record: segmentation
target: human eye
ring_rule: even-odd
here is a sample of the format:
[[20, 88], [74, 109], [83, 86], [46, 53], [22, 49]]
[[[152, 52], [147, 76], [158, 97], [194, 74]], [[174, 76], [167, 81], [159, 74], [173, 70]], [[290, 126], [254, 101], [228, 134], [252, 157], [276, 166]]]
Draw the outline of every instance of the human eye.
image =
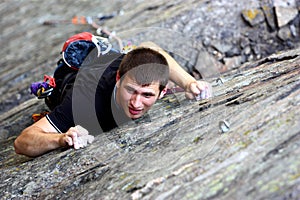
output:
[[143, 93], [143, 96], [146, 98], [150, 98], [156, 95], [153, 94], [151, 93]]
[[135, 92], [135, 89], [131, 87], [127, 86], [126, 88], [125, 86], [126, 91], [131, 94]]

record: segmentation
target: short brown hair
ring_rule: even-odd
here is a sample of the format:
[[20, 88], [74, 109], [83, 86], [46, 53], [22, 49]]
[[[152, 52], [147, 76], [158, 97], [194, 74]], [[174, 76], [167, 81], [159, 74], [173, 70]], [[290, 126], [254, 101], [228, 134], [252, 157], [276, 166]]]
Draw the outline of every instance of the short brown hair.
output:
[[123, 58], [119, 68], [119, 74], [122, 80], [124, 75], [127, 74], [135, 79], [136, 82], [140, 85], [148, 85], [154, 82], [158, 81], [160, 85], [159, 90], [162, 91], [168, 83], [169, 77], [169, 68], [166, 58], [156, 51], [149, 48], [138, 48], [131, 51], [127, 54]]

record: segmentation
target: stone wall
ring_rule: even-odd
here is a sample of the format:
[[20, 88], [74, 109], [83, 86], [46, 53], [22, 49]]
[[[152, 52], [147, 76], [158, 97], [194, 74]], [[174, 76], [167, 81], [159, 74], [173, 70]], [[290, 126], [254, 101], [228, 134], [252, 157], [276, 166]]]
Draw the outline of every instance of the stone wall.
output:
[[[15, 0], [0, 2], [1, 23], [1, 41], [0, 100], [0, 159], [1, 163], [0, 190], [2, 199], [216, 199], [298, 199], [300, 195], [300, 164], [299, 159], [300, 133], [299, 115], [300, 101], [300, 51], [298, 47], [299, 33], [299, 13], [287, 22], [284, 17], [279, 23], [279, 13], [292, 12], [299, 7], [298, 1], [179, 1], [77, 1], [24, 1]], [[72, 34], [83, 31], [97, 32], [88, 25], [73, 25], [69, 23], [58, 24], [54, 26], [42, 25], [47, 20], [71, 20], [74, 14], [95, 16], [100, 12], [107, 14], [118, 12], [114, 18], [100, 23], [101, 26], [117, 33], [125, 43], [129, 41], [135, 43], [146, 40], [152, 40], [168, 50], [181, 65], [196, 76], [198, 70], [204, 79], [212, 83], [215, 97], [205, 101], [186, 101], [182, 92], [167, 96], [157, 103], [149, 113], [149, 118], [144, 118], [137, 122], [128, 124], [96, 137], [94, 143], [84, 149], [59, 149], [34, 159], [14, 154], [13, 141], [22, 129], [31, 124], [31, 114], [46, 109], [42, 101], [36, 99], [28, 93], [28, 88], [31, 82], [40, 81], [45, 73], [52, 73], [63, 43]], [[286, 32], [289, 38], [282, 38], [281, 32]], [[117, 43], [112, 40], [114, 47], [118, 48]]]

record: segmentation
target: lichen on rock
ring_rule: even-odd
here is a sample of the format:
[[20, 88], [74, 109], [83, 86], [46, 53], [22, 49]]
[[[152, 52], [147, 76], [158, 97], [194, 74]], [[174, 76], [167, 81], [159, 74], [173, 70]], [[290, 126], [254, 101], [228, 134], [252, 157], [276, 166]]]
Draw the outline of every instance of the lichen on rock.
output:
[[[35, 18], [44, 19], [59, 17], [66, 19], [71, 18], [75, 10], [87, 14], [99, 12], [99, 8], [95, 6], [95, 1], [82, 1], [76, 2], [68, 0], [63, 2], [3, 1], [0, 12], [8, 15], [3, 20], [3, 39], [11, 45], [3, 45], [1, 51], [4, 56], [2, 61], [3, 67], [0, 73], [1, 81], [1, 104], [0, 121], [3, 138], [0, 143], [1, 194], [3, 199], [205, 199], [295, 199], [299, 198], [300, 166], [299, 158], [300, 122], [300, 49], [286, 50], [276, 38], [271, 37], [275, 32], [258, 32], [264, 23], [254, 27], [243, 26], [241, 33], [233, 32], [237, 26], [243, 24], [240, 18], [241, 10], [233, 12], [241, 4], [249, 3], [249, 7], [257, 7], [257, 1], [229, 1], [221, 5], [219, 1], [206, 2], [198, 1], [179, 1], [176, 5], [168, 1], [150, 2], [135, 1], [124, 6], [124, 14], [104, 24], [111, 28], [118, 24], [117, 31], [124, 31], [123, 36], [128, 39], [139, 41], [153, 38], [170, 52], [188, 70], [205, 70], [201, 62], [202, 58], [208, 55], [215, 67], [211, 69], [212, 73], [202, 77], [212, 84], [214, 95], [212, 99], [200, 101], [186, 100], [183, 93], [169, 95], [158, 101], [150, 111], [148, 117], [124, 125], [109, 132], [96, 136], [93, 143], [82, 149], [57, 149], [34, 159], [15, 154], [13, 146], [13, 141], [23, 128], [31, 124], [31, 114], [46, 109], [44, 102], [33, 98], [27, 92], [28, 83], [40, 79], [42, 74], [52, 72], [63, 41], [72, 34], [90, 27], [67, 25], [52, 27], [36, 24]], [[169, 28], [169, 31], [158, 28], [138, 29], [135, 34], [130, 35], [127, 28], [135, 24], [141, 27], [145, 17], [153, 16], [146, 23]], [[236, 46], [241, 53], [240, 65], [223, 69], [224, 65], [236, 53], [228, 54]], [[103, 6], [103, 12], [113, 12], [119, 8], [119, 3], [106, 2], [111, 5]], [[228, 23], [220, 23], [221, 17], [216, 20], [216, 13], [220, 14], [232, 7], [232, 12], [226, 12], [224, 18]], [[220, 38], [231, 44], [222, 49], [217, 42]], [[206, 36], [208, 41], [202, 47], [202, 40]], [[118, 23], [133, 18], [126, 24]], [[281, 47], [274, 50], [265, 47]], [[228, 18], [233, 18], [236, 23], [232, 23]], [[155, 18], [160, 12], [164, 15]], [[19, 47], [13, 51], [16, 43]], [[242, 37], [231, 39], [237, 35]], [[22, 26], [15, 21], [21, 21]], [[164, 33], [165, 38], [158, 33]], [[230, 26], [230, 31], [225, 30]]]

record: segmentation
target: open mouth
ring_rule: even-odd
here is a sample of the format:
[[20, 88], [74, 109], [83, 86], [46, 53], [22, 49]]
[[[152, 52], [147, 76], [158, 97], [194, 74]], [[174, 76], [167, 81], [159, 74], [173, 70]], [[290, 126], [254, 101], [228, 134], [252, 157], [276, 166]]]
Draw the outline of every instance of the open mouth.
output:
[[140, 109], [134, 109], [129, 107], [129, 110], [130, 114], [134, 115], [138, 115], [142, 113], [142, 110]]

